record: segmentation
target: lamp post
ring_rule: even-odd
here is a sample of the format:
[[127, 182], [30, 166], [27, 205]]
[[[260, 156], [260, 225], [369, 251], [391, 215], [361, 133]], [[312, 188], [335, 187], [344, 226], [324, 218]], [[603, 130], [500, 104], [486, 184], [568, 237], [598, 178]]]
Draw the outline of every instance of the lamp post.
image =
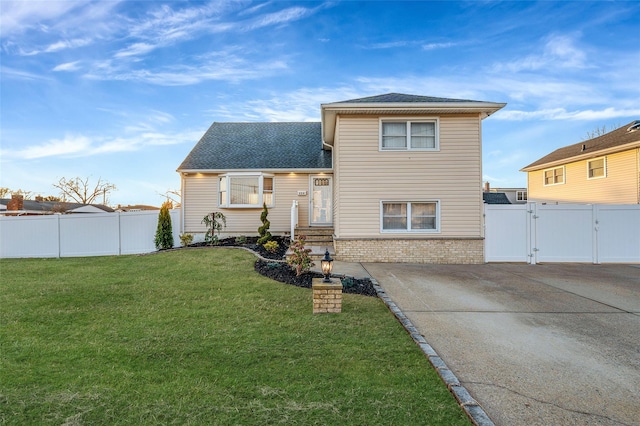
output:
[[321, 267], [324, 278], [323, 283], [331, 283], [331, 281], [330, 276], [332, 271], [333, 265], [333, 260], [330, 256], [328, 249], [326, 249], [324, 257], [321, 261]]

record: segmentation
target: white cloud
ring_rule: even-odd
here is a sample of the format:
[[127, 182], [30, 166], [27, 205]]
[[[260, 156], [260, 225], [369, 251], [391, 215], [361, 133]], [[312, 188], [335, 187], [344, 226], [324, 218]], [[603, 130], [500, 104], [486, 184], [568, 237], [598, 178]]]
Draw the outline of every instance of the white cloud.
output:
[[113, 57], [119, 58], [123, 58], [125, 57], [142, 55], [150, 52], [156, 49], [159, 46], [156, 44], [151, 44], [143, 42], [135, 43], [122, 50], [118, 51]]
[[2, 29], [3, 37], [16, 33], [20, 33], [34, 26], [39, 25], [41, 21], [54, 20], [66, 14], [73, 9], [85, 3], [84, 1], [57, 1], [45, 2], [22, 0], [24, 1], [14, 1], [2, 0], [2, 13], [0, 13], [0, 26]]
[[578, 120], [589, 121], [616, 118], [628, 118], [640, 116], [640, 108], [636, 109], [619, 109], [612, 107], [597, 110], [589, 109], [582, 110], [568, 111], [563, 108], [530, 111], [512, 110], [501, 111], [494, 115], [494, 119], [499, 120], [515, 121], [532, 120]]
[[27, 71], [11, 68], [12, 67], [0, 66], [0, 74], [1, 78], [5, 79], [7, 78], [23, 80], [51, 80], [51, 78], [37, 74]]
[[292, 7], [274, 13], [270, 13], [263, 16], [244, 25], [244, 30], [253, 30], [268, 26], [269, 26], [287, 23], [299, 20], [314, 13], [316, 10], [302, 7]]
[[567, 35], [553, 35], [547, 40], [541, 53], [533, 54], [524, 57], [510, 62], [493, 64], [491, 71], [497, 73], [502, 73], [506, 72], [515, 73], [526, 71], [532, 71], [562, 69], [581, 69], [588, 68], [586, 54], [575, 46], [574, 39]]
[[79, 69], [79, 65], [80, 61], [73, 61], [75, 62], [71, 62], [60, 64], [53, 68], [54, 73], [55, 72], [62, 71], [75, 71]]
[[451, 47], [456, 46], [456, 43], [446, 42], [448, 43], [429, 43], [422, 46], [423, 50], [431, 50], [447, 48]]

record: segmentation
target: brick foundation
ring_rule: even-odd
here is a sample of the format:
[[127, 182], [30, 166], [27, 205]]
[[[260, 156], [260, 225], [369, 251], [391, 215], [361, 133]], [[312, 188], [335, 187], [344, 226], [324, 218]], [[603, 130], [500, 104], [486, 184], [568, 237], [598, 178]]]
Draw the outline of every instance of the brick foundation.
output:
[[323, 283], [323, 278], [314, 278], [312, 281], [313, 303], [313, 314], [324, 313], [340, 313], [342, 306], [342, 284], [340, 280], [334, 278], [332, 283]]
[[464, 239], [443, 239], [334, 239], [335, 260], [351, 262], [393, 262], [447, 264], [479, 264], [484, 263], [484, 239], [480, 238]]

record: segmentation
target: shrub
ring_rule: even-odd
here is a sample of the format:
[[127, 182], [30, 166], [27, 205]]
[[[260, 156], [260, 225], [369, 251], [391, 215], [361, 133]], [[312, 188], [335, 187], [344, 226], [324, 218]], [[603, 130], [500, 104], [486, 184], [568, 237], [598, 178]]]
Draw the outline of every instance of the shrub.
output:
[[235, 243], [239, 245], [246, 244], [247, 242], [247, 237], [245, 236], [239, 236], [235, 238]]
[[263, 246], [265, 249], [266, 250], [271, 253], [276, 253], [279, 247], [279, 245], [277, 241], [272, 240], [264, 244]]
[[221, 212], [213, 212], [208, 214], [203, 218], [201, 223], [205, 224], [207, 228], [205, 235], [205, 243], [210, 245], [214, 245], [218, 243], [219, 238], [216, 232], [216, 230], [219, 234], [221, 230], [226, 227], [226, 219], [225, 215]]
[[192, 234], [186, 233], [187, 234], [182, 234], [180, 235], [180, 239], [182, 246], [187, 246], [193, 242], [193, 238], [194, 238]]
[[172, 248], [174, 244], [172, 228], [172, 223], [169, 211], [172, 206], [172, 202], [168, 201], [162, 204], [159, 214], [157, 228], [154, 241], [156, 249], [167, 249]]
[[272, 240], [272, 234], [269, 232], [270, 224], [269, 220], [267, 218], [268, 214], [268, 210], [265, 202], [263, 205], [263, 210], [261, 214], [260, 219], [263, 225], [258, 228], [258, 232], [261, 237], [257, 240], [257, 244], [262, 245]]
[[310, 256], [311, 249], [305, 248], [306, 235], [299, 235], [298, 238], [290, 247], [293, 253], [288, 257], [287, 262], [295, 271], [297, 277], [309, 271], [311, 267], [315, 265]]

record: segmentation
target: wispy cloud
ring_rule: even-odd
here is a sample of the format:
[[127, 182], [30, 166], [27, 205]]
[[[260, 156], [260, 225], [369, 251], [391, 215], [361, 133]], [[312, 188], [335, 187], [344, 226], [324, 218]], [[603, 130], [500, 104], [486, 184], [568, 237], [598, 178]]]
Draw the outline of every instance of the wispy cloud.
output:
[[3, 79], [33, 80], [41, 80], [45, 81], [50, 80], [52, 78], [31, 72], [17, 69], [10, 67], [0, 66], [0, 74]]
[[422, 46], [423, 50], [431, 50], [442, 49], [456, 46], [458, 44], [450, 42], [446, 42], [444, 43], [429, 43], [425, 44]]
[[70, 11], [83, 5], [85, 2], [81, 0], [76, 1], [71, 0], [59, 2], [49, 2], [45, 3], [32, 1], [2, 1], [2, 12], [0, 15], [0, 25], [4, 37], [17, 33], [23, 32], [34, 26], [41, 25], [42, 21], [54, 20], [64, 15]]
[[505, 72], [515, 73], [526, 71], [552, 70], [557, 69], [581, 69], [589, 67], [585, 53], [575, 46], [575, 38], [568, 35], [554, 35], [549, 37], [544, 45], [543, 51], [539, 53], [535, 53], [510, 62], [496, 63], [491, 67], [491, 71], [496, 73]]
[[63, 71], [75, 71], [79, 69], [80, 68], [79, 63], [80, 65], [80, 61], [73, 61], [75, 62], [70, 62], [61, 64], [54, 67], [52, 71], [56, 72]]
[[502, 111], [495, 115], [493, 119], [500, 120], [516, 121], [531, 120], [567, 120], [598, 121], [607, 119], [629, 117], [635, 117], [640, 116], [640, 108], [636, 109], [618, 109], [614, 107], [600, 109], [589, 109], [572, 111], [568, 111], [563, 108], [549, 109], [532, 111], [512, 110]]

